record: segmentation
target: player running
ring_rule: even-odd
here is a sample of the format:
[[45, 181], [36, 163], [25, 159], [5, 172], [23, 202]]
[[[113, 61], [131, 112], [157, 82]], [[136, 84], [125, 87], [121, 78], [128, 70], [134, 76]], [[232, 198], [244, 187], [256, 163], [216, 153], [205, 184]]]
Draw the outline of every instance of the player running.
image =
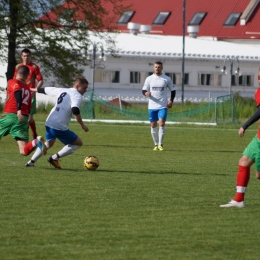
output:
[[17, 71], [16, 78], [8, 80], [8, 85], [6, 93], [7, 95], [7, 99], [4, 108], [4, 113], [0, 120], [0, 140], [3, 136], [7, 136], [9, 134], [16, 140], [19, 148], [20, 154], [27, 156], [38, 146], [40, 153], [46, 155], [46, 149], [43, 137], [39, 136], [32, 141], [28, 143], [28, 120], [30, 112], [31, 106], [31, 92], [29, 86], [25, 83], [26, 79], [29, 74], [29, 70], [27, 66], [20, 66]]
[[[260, 122], [258, 122], [259, 128], [258, 132], [251, 142], [248, 145], [244, 151], [242, 156], [239, 161], [238, 172], [236, 178], [236, 193], [235, 197], [231, 201], [225, 204], [219, 206], [225, 208], [236, 207], [241, 208], [245, 207], [244, 199], [246, 190], [249, 182], [250, 176], [250, 168], [255, 162], [255, 170], [256, 178], [260, 180]], [[243, 138], [245, 132], [248, 127], [260, 119], [260, 88], [258, 88], [255, 94], [255, 98], [257, 110], [252, 116], [252, 117], [247, 120], [239, 130], [238, 135]]]
[[[67, 128], [73, 114], [76, 120], [80, 125], [85, 132], [89, 131], [88, 127], [83, 123], [80, 113], [80, 106], [83, 99], [83, 94], [87, 91], [88, 85], [88, 81], [83, 77], [79, 77], [75, 80], [72, 88], [62, 88], [48, 87], [32, 90], [35, 91], [52, 96], [57, 98], [56, 103], [46, 120], [45, 126], [46, 130], [46, 142], [45, 144], [48, 150], [54, 145], [56, 139], [60, 140], [65, 146], [58, 152], [54, 154], [47, 159], [48, 162], [58, 169], [61, 169], [59, 158], [69, 155], [82, 146], [82, 141], [75, 133]], [[39, 148], [37, 149], [30, 160], [24, 165], [27, 167], [34, 166], [34, 164], [42, 155]]]

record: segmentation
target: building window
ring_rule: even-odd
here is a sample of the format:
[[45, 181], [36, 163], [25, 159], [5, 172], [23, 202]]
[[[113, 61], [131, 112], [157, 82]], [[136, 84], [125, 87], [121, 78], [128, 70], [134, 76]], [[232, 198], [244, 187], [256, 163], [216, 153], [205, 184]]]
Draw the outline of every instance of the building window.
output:
[[144, 84], [145, 80], [148, 75], [148, 73], [146, 72], [140, 72], [134, 71], [130, 71], [130, 83], [137, 83]]
[[[181, 85], [182, 83], [182, 77], [181, 73], [165, 73], [165, 75], [166, 75], [171, 78], [171, 79], [173, 83], [173, 84], [177, 85]], [[189, 74], [187, 73], [185, 73], [184, 80], [184, 84], [188, 85], [189, 83]]]
[[220, 86], [221, 84], [221, 75], [219, 74], [212, 74], [200, 73], [202, 74], [198, 74], [198, 85], [202, 85], [215, 86]]
[[237, 22], [241, 15], [241, 13], [231, 13], [227, 19], [224, 24], [224, 26], [235, 26]]
[[254, 76], [252, 75], [243, 75], [239, 76], [235, 75], [232, 75], [232, 86], [253, 86], [254, 84]]
[[95, 76], [94, 80], [95, 82], [110, 83], [119, 83], [120, 81], [120, 71], [116, 71], [100, 70], [95, 70]]
[[130, 21], [133, 16], [135, 12], [136, 11], [125, 11], [121, 16], [119, 19], [117, 23], [120, 24], [126, 24]]
[[205, 12], [197, 12], [197, 14], [196, 12], [190, 21], [188, 25], [200, 25], [205, 17], [207, 13]]
[[164, 25], [169, 16], [170, 16], [171, 12], [159, 12], [154, 21], [153, 22], [154, 25]]

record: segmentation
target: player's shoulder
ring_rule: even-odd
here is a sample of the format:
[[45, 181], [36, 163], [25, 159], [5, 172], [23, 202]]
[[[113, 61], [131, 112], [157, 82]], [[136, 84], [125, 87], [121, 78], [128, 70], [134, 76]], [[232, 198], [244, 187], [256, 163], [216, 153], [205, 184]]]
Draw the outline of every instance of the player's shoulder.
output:
[[161, 77], [168, 80], [171, 80], [171, 78], [165, 74], [161, 74]]
[[12, 78], [8, 80], [8, 84], [9, 83], [17, 82], [17, 79], [13, 78]]
[[147, 76], [146, 81], [150, 81], [155, 78], [154, 75], [155, 74], [150, 74], [152, 75]]
[[17, 69], [24, 64], [22, 63], [18, 63], [15, 67], [15, 69]]
[[74, 97], [81, 96], [81, 95], [76, 89], [72, 88], [56, 88], [59, 89], [60, 93], [67, 93], [69, 96]]
[[70, 88], [72, 96], [78, 99], [79, 98], [80, 99], [84, 97], [79, 93], [77, 89], [73, 88]]
[[28, 64], [30, 66], [34, 68], [34, 69], [38, 69], [39, 67], [36, 63], [32, 62]]
[[17, 89], [28, 88], [29, 90], [29, 87], [26, 83], [16, 79], [10, 79], [8, 82], [8, 86], [12, 86], [10, 87]]
[[17, 84], [21, 85], [25, 84], [25, 85], [27, 84], [15, 78], [13, 78], [8, 80], [8, 84]]

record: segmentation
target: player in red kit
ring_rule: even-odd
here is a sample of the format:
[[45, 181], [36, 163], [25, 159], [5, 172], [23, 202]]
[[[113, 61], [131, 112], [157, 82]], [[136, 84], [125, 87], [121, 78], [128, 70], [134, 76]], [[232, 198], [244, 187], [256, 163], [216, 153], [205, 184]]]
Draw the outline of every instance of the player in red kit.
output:
[[44, 137], [39, 136], [32, 141], [28, 143], [28, 120], [32, 104], [31, 103], [32, 95], [28, 84], [25, 83], [26, 79], [29, 74], [29, 68], [23, 65], [18, 68], [16, 76], [16, 79], [12, 79], [8, 81], [8, 85], [6, 93], [7, 97], [6, 102], [4, 106], [4, 113], [0, 121], [0, 139], [4, 136], [10, 134], [17, 142], [19, 148], [20, 154], [25, 155], [29, 155], [35, 148], [37, 146], [42, 150], [42, 154], [46, 154], [46, 147], [44, 143]]
[[[250, 177], [250, 168], [255, 162], [255, 170], [256, 178], [260, 180], [260, 121], [259, 124], [259, 128], [258, 132], [251, 142], [248, 145], [244, 151], [242, 156], [239, 161], [238, 171], [236, 181], [236, 194], [234, 198], [230, 202], [226, 204], [220, 205], [220, 207], [238, 207], [240, 208], [245, 207], [244, 198], [246, 190]], [[248, 119], [238, 131], [238, 135], [242, 138], [247, 128], [258, 120], [260, 119], [260, 88], [258, 88], [255, 94], [255, 98], [256, 104], [257, 109], [250, 119]]]
[[[29, 88], [40, 88], [43, 84], [43, 79], [39, 66], [32, 62], [31, 59], [31, 51], [28, 49], [23, 49], [21, 53], [21, 57], [23, 61], [23, 62], [17, 65], [15, 69], [14, 78], [16, 78], [17, 71], [20, 66], [25, 65], [28, 67], [30, 72], [26, 80], [27, 85], [28, 83]], [[35, 139], [37, 136], [36, 125], [34, 120], [33, 115], [36, 114], [36, 94], [32, 92], [32, 106], [29, 118], [29, 125], [32, 131], [33, 138]], [[36, 82], [37, 80], [37, 84], [36, 86]]]

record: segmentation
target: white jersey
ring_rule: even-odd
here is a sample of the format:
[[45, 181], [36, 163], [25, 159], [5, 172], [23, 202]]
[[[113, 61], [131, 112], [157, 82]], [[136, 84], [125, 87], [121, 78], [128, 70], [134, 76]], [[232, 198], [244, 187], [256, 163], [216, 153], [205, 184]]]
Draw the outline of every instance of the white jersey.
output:
[[76, 107], [80, 108], [81, 103], [83, 99], [83, 97], [76, 89], [72, 88], [61, 88], [49, 87], [45, 87], [45, 90], [44, 88], [46, 94], [57, 98], [55, 106], [52, 109], [48, 117], [47, 117], [45, 125], [51, 128], [58, 130], [67, 130], [72, 116], [72, 107]]
[[159, 76], [152, 74], [153, 75], [147, 77], [143, 86], [142, 90], [145, 90], [152, 93], [151, 94], [150, 98], [149, 96], [148, 109], [154, 109], [167, 108], [168, 101], [167, 96], [167, 88], [171, 91], [175, 90], [175, 88], [170, 78], [164, 74], [163, 74]]

